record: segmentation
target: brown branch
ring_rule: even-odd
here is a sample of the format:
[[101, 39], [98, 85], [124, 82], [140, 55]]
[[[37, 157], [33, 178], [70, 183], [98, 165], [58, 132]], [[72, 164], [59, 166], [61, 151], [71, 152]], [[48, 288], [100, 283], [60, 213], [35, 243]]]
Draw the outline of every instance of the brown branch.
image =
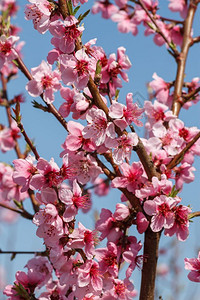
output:
[[40, 157], [37, 151], [35, 146], [34, 146], [32, 142], [28, 136], [21, 122], [17, 122], [17, 124], [22, 134], [23, 135], [26, 142], [29, 146], [33, 153], [34, 153], [36, 159], [37, 161]]
[[200, 87], [198, 87], [198, 88], [192, 91], [186, 95], [183, 96], [183, 100], [184, 98], [183, 102], [185, 103], [191, 99], [192, 98], [197, 96], [198, 92], [200, 92]]
[[145, 233], [144, 246], [143, 257], [144, 257], [143, 261], [142, 276], [140, 291], [140, 300], [154, 300], [155, 279], [156, 277], [156, 270], [158, 255], [159, 242], [161, 234], [161, 232], [153, 232], [149, 226]]
[[198, 36], [194, 38], [191, 40], [190, 46], [191, 46], [196, 43], [199, 43], [200, 41], [200, 36]]
[[170, 23], [179, 24], [184, 24], [184, 21], [180, 20], [177, 20], [169, 18], [163, 17], [161, 15], [160, 19], [163, 21], [172, 22]]
[[66, 2], [66, 0], [58, 0], [59, 8], [60, 12], [63, 17], [64, 20], [68, 15], [68, 10]]
[[188, 218], [189, 220], [195, 217], [200, 217], [200, 211], [195, 212], [191, 213], [188, 215]]
[[43, 256], [46, 256], [47, 252], [46, 254], [46, 251], [4, 251], [0, 249], [0, 254], [11, 254], [15, 256], [18, 254], [31, 254]]
[[112, 180], [116, 177], [114, 173], [108, 169], [98, 157], [97, 154], [93, 153], [94, 154], [91, 154], [95, 159], [98, 165], [103, 171], [106, 176], [111, 180]]
[[22, 210], [24, 211], [21, 211], [17, 209], [10, 207], [2, 203], [0, 203], [0, 207], [2, 207], [10, 210], [19, 214], [25, 218], [31, 220], [33, 219], [33, 215], [32, 215], [29, 213], [24, 209]]
[[194, 17], [197, 7], [196, 1], [190, 1], [190, 3], [186, 19], [184, 23], [184, 26], [183, 41], [180, 54], [178, 58], [177, 59], [177, 64], [178, 64], [175, 83], [173, 100], [172, 109], [173, 114], [178, 117], [181, 108], [183, 104], [182, 97], [182, 90], [184, 79], [185, 73], [185, 69], [188, 52], [191, 44], [191, 33]]
[[[11, 111], [8, 98], [7, 91], [7, 80], [1, 72], [1, 74], [2, 88], [4, 100], [5, 100], [7, 104], [6, 106], [6, 110], [9, 124], [10, 128], [12, 123]], [[26, 134], [26, 131], [25, 133], [22, 123], [21, 125], [21, 129], [19, 126], [19, 123], [18, 126], [20, 129], [22, 134], [23, 134], [25, 139], [29, 146], [32, 150], [35, 155], [36, 159], [40, 158], [35, 148], [32, 143]], [[28, 193], [34, 209], [35, 213], [39, 210], [39, 205], [36, 199], [35, 198], [34, 192], [30, 190], [28, 190]], [[18, 143], [16, 139], [15, 141], [15, 151], [17, 155], [18, 158], [25, 158], [25, 155], [21, 153], [21, 151]], [[18, 107], [20, 110], [19, 104], [18, 102]], [[25, 68], [25, 70], [27, 74], [27, 70]], [[25, 214], [26, 216], [26, 213]], [[31, 218], [32, 220], [32, 217]]]
[[28, 189], [28, 193], [31, 200], [32, 205], [35, 213], [37, 213], [39, 210], [40, 205], [39, 204], [35, 197], [34, 191], [30, 189]]
[[177, 165], [183, 160], [184, 156], [186, 153], [195, 143], [200, 137], [200, 132], [189, 142], [188, 142], [184, 149], [178, 154], [173, 158], [167, 166], [167, 169], [171, 169], [175, 167]]
[[[5, 106], [8, 120], [9, 125], [10, 129], [11, 127], [12, 122], [11, 111], [8, 98], [7, 91], [7, 80], [3, 74], [4, 73], [1, 73], [2, 89], [2, 96], [6, 104]], [[17, 141], [17, 139], [15, 139], [15, 146], [14, 148], [18, 158], [24, 158], [24, 155], [21, 153], [19, 145]]]

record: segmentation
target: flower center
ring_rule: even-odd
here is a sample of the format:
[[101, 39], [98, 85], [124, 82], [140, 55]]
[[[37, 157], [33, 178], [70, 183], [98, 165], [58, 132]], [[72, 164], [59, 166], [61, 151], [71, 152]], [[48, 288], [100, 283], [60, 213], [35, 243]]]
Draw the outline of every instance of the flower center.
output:
[[75, 24], [72, 25], [67, 27], [65, 27], [65, 35], [68, 40], [72, 41], [77, 38], [80, 34], [80, 32], [77, 28]]
[[77, 61], [77, 64], [75, 69], [77, 70], [78, 74], [78, 76], [82, 76], [84, 73], [88, 73], [88, 62], [83, 60], [81, 61]]
[[0, 52], [4, 54], [5, 56], [8, 52], [9, 54], [11, 50], [11, 44], [10, 43], [6, 41], [5, 43], [1, 44], [0, 45]]
[[162, 111], [155, 111], [153, 115], [156, 121], [163, 120], [165, 116], [164, 112]]
[[186, 128], [181, 128], [183, 129], [179, 129], [179, 136], [183, 138], [185, 140], [188, 138], [189, 132]]
[[125, 291], [125, 287], [123, 283], [117, 283], [115, 286], [115, 292], [118, 296], [122, 295], [120, 296], [124, 295]]
[[41, 80], [42, 85], [44, 89], [49, 88], [52, 86], [52, 77], [51, 77], [48, 75], [44, 75], [44, 76]]
[[170, 210], [169, 206], [165, 203], [161, 203], [163, 204], [159, 205], [158, 210], [160, 215], [161, 214], [163, 216], [167, 216], [167, 215], [170, 211]]

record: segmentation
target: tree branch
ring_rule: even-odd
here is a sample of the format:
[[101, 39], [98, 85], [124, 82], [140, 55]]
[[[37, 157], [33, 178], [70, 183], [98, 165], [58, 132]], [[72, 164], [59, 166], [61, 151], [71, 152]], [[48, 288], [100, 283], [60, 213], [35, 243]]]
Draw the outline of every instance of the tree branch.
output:
[[152, 22], [155, 26], [156, 28], [156, 32], [161, 35], [164, 40], [167, 44], [170, 49], [171, 49], [172, 53], [175, 58], [178, 56], [179, 56], [179, 52], [173, 47], [171, 43], [163, 33], [156, 21], [154, 17], [152, 15], [148, 10], [144, 2], [142, 1], [144, 0], [138, 0], [138, 4], [141, 6], [148, 16]]
[[21, 211], [17, 209], [10, 207], [2, 203], [0, 203], [0, 207], [2, 207], [10, 210], [15, 212], [19, 214], [25, 218], [31, 220], [33, 219], [33, 215], [32, 215], [24, 209], [22, 210], [24, 211]]
[[167, 166], [167, 169], [172, 169], [182, 161], [186, 152], [191, 148], [200, 137], [200, 132], [188, 143], [187, 144], [183, 150], [173, 158]]
[[195, 217], [200, 217], [200, 211], [195, 212], [191, 213], [188, 215], [188, 218], [189, 220]]
[[191, 33], [194, 16], [197, 8], [197, 4], [196, 1], [191, 0], [189, 5], [188, 12], [184, 25], [183, 41], [180, 54], [177, 58], [177, 64], [178, 64], [175, 83], [173, 100], [172, 109], [173, 114], [178, 117], [181, 108], [183, 104], [182, 95], [182, 90], [184, 79], [185, 73], [185, 69], [188, 52], [190, 47], [192, 38], [191, 37]]

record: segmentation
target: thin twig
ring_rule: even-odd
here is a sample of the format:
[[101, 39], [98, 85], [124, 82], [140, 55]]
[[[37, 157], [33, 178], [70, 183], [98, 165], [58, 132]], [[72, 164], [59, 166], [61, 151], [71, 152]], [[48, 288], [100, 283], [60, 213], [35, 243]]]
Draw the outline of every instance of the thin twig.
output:
[[177, 165], [183, 160], [184, 156], [186, 153], [195, 143], [200, 137], [200, 132], [189, 142], [188, 142], [184, 149], [178, 154], [173, 158], [167, 166], [167, 169], [172, 169]]
[[173, 19], [160, 16], [160, 19], [163, 21], [172, 22], [170, 23], [179, 24], [184, 24], [184, 21], [181, 20], [177, 20]]
[[179, 56], [179, 52], [172, 46], [170, 42], [164, 34], [160, 28], [152, 14], [149, 12], [144, 2], [142, 1], [144, 0], [138, 0], [138, 4], [141, 6], [148, 16], [152, 22], [155, 26], [156, 28], [156, 32], [161, 35], [163, 39], [164, 39], [168, 46], [171, 50], [172, 51], [171, 55], [172, 53], [176, 59], [177, 56]]
[[188, 218], [189, 220], [195, 217], [200, 217], [200, 211], [195, 212], [191, 213], [188, 215]]
[[17, 209], [10, 207], [2, 203], [0, 203], [0, 207], [2, 207], [17, 213], [24, 217], [25, 218], [31, 220], [33, 219], [33, 215], [32, 215], [24, 209], [22, 210], [24, 211], [21, 211]]
[[198, 87], [198, 88], [183, 96], [183, 100], [184, 98], [183, 102], [185, 103], [191, 99], [192, 98], [197, 96], [198, 92], [200, 92], [200, 87]]
[[23, 135], [26, 142], [29, 146], [33, 153], [34, 153], [36, 159], [37, 161], [40, 157], [37, 151], [35, 146], [34, 146], [32, 142], [28, 136], [24, 128], [22, 123], [20, 122], [17, 123], [17, 124], [22, 134]]
[[0, 254], [11, 254], [16, 256], [18, 254], [31, 254], [45, 256], [46, 252], [47, 251], [4, 251], [0, 249]]

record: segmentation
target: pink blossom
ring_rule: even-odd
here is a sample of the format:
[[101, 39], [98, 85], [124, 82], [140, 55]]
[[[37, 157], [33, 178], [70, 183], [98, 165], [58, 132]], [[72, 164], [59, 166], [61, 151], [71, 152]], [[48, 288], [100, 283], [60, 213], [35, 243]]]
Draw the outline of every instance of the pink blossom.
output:
[[36, 233], [38, 237], [43, 238], [46, 245], [51, 247], [58, 243], [59, 240], [63, 234], [64, 233], [63, 228], [63, 222], [59, 215], [58, 216], [58, 212], [56, 208], [53, 204], [47, 204], [44, 209], [40, 209], [40, 211], [35, 214], [32, 222], [38, 226], [37, 232]]
[[117, 247], [114, 243], [110, 242], [107, 244], [107, 248], [100, 248], [96, 249], [96, 253], [95, 256], [99, 263], [99, 266], [100, 270], [103, 274], [107, 272], [109, 272], [110, 276], [117, 277], [118, 275], [118, 264], [119, 254], [117, 248]]
[[86, 3], [89, 1], [87, 0], [72, 0], [73, 6], [77, 6], [79, 2], [82, 4]]
[[182, 241], [186, 240], [189, 234], [189, 230], [188, 229], [189, 225], [188, 214], [191, 213], [191, 209], [188, 207], [181, 205], [180, 205], [173, 208], [174, 216], [174, 223], [172, 227], [168, 229], [165, 229], [165, 235], [170, 236], [171, 236], [176, 233], [178, 240]]
[[92, 259], [94, 257], [95, 253], [95, 244], [97, 240], [95, 232], [90, 230], [86, 228], [79, 222], [78, 224], [78, 228], [75, 228], [72, 234], [69, 235], [69, 241], [67, 244], [67, 246], [74, 249], [77, 248], [81, 248], [85, 247], [85, 253], [88, 259]]
[[172, 188], [172, 182], [168, 180], [165, 174], [163, 174], [162, 173], [160, 181], [157, 177], [153, 176], [151, 182], [147, 181], [142, 188], [138, 189], [135, 193], [138, 198], [142, 199], [147, 198], [150, 196], [155, 196], [160, 194], [161, 193], [167, 195], [171, 192]]
[[126, 11], [122, 10], [119, 10], [119, 11], [112, 15], [111, 17], [112, 21], [116, 22], [118, 23], [117, 27], [119, 31], [119, 32], [126, 33], [131, 32], [134, 36], [137, 35], [138, 31], [137, 27], [132, 18], [131, 19], [129, 15]]
[[102, 77], [101, 83], [107, 86], [107, 82], [109, 85], [109, 90], [112, 96], [114, 96], [117, 88], [122, 86], [122, 82], [118, 75], [121, 75], [122, 79], [127, 82], [129, 81], [127, 73], [123, 71], [126, 70], [130, 69], [131, 65], [131, 63], [128, 57], [125, 53], [126, 49], [123, 47], [119, 47], [117, 51], [117, 58], [114, 53], [110, 55], [108, 59], [106, 57], [106, 61], [104, 62], [104, 66], [101, 73]]
[[152, 200], [148, 200], [144, 202], [144, 209], [147, 214], [151, 216], [152, 216], [151, 223], [150, 228], [151, 226], [152, 231], [157, 232], [159, 232], [163, 227], [167, 229], [171, 228], [174, 224], [174, 213], [172, 209], [176, 204], [178, 202], [174, 198], [165, 196], [166, 195], [161, 195], [156, 197]]
[[31, 272], [32, 274], [32, 278], [35, 274], [35, 276], [40, 283], [38, 286], [39, 288], [46, 284], [46, 283], [52, 279], [52, 274], [53, 268], [46, 257], [37, 256], [29, 260], [25, 267], [29, 268], [28, 269], [28, 276]]
[[30, 155], [25, 159], [17, 159], [13, 161], [13, 163], [15, 167], [13, 175], [13, 181], [19, 185], [23, 186], [22, 187], [21, 191], [23, 192], [28, 190], [30, 181], [32, 177], [35, 173], [37, 170], [33, 163], [35, 159]]
[[193, 173], [196, 169], [192, 166], [186, 162], [183, 162], [179, 167], [175, 167], [174, 170], [176, 174], [175, 176], [176, 184], [176, 188], [179, 189], [177, 190], [182, 189], [184, 183], [189, 183], [195, 180], [195, 175]]
[[26, 19], [28, 20], [32, 20], [34, 25], [34, 28], [43, 34], [48, 30], [50, 22], [50, 17], [51, 13], [54, 9], [54, 4], [46, 0], [39, 0], [41, 1], [34, 0], [30, 0], [28, 1], [32, 4], [27, 4], [25, 10]]
[[160, 120], [153, 125], [152, 129], [152, 133], [153, 133], [155, 137], [159, 137], [162, 144], [162, 147], [167, 151], [168, 155], [173, 156], [179, 153], [183, 146], [184, 140], [177, 131], [174, 131], [172, 127], [169, 127], [168, 131], [161, 120]]
[[104, 294], [102, 298], [104, 300], [116, 300], [114, 299], [123, 300], [132, 300], [134, 296], [135, 297], [137, 296], [137, 292], [134, 290], [134, 286], [127, 278], [123, 281], [119, 279], [113, 279], [113, 281], [112, 285]]
[[74, 88], [72, 91], [70, 88], [65, 87], [61, 87], [60, 91], [61, 97], [66, 101], [60, 106], [59, 111], [59, 112], [65, 119], [68, 116], [71, 110], [71, 106], [72, 106], [74, 102], [74, 97], [76, 93]]
[[100, 275], [99, 266], [97, 262], [90, 260], [89, 260], [79, 268], [78, 269], [78, 280], [77, 282], [79, 287], [84, 287], [90, 285], [91, 285], [95, 292], [96, 291], [102, 290], [103, 284], [103, 283], [102, 279]]
[[11, 16], [15, 15], [18, 10], [19, 7], [16, 4], [16, 0], [2, 0], [0, 6], [0, 11], [4, 11], [9, 10], [9, 15], [13, 15]]
[[99, 220], [97, 220], [96, 225], [95, 227], [97, 231], [101, 232], [100, 240], [103, 240], [106, 236], [108, 240], [109, 241], [116, 242], [119, 238], [121, 235], [121, 231], [120, 233], [119, 228], [116, 228], [116, 224], [115, 226], [116, 221], [112, 214], [110, 210], [103, 208], [102, 207]]
[[179, 119], [174, 119], [169, 121], [169, 127], [173, 129], [174, 132], [178, 133], [179, 136], [186, 142], [187, 142], [191, 141], [194, 137], [199, 131], [200, 130], [196, 127], [193, 127], [189, 128], [184, 125], [184, 122]]
[[144, 233], [148, 227], [149, 223], [149, 222], [145, 216], [142, 212], [138, 212], [137, 215], [136, 219], [137, 229], [140, 234]]
[[134, 123], [138, 126], [143, 126], [142, 122], [138, 119], [142, 118], [142, 114], [144, 110], [144, 109], [139, 108], [137, 104], [135, 103], [133, 103], [133, 95], [132, 93], [128, 93], [126, 97], [126, 106], [117, 102], [115, 102], [110, 106], [109, 111], [109, 116], [116, 119], [118, 119], [113, 122], [122, 130], [123, 130], [129, 125], [133, 122]]
[[52, 67], [47, 63], [45, 61], [41, 61], [43, 62], [37, 67], [31, 69], [31, 74], [32, 72], [33, 79], [29, 81], [26, 87], [27, 90], [31, 96], [35, 97], [39, 96], [43, 94], [44, 99], [48, 104], [54, 101], [54, 92], [60, 89], [61, 85], [59, 82], [60, 78], [60, 75], [58, 71], [52, 71]]
[[64, 83], [64, 84], [68, 85], [75, 84], [76, 87], [81, 90], [81, 89], [85, 88], [87, 84], [89, 79], [89, 75], [93, 75], [95, 71], [96, 67], [96, 62], [85, 53], [84, 49], [80, 49], [82, 50], [79, 50], [73, 55], [64, 54], [60, 55], [60, 63], [61, 77]]
[[89, 124], [83, 129], [83, 137], [87, 139], [92, 139], [94, 143], [95, 141], [96, 146], [99, 146], [105, 142], [106, 136], [113, 138], [115, 138], [115, 133], [114, 124], [110, 122], [108, 124], [108, 121], [105, 113], [103, 110], [96, 108], [91, 108], [86, 115], [86, 119]]
[[95, 143], [89, 139], [84, 138], [83, 136], [83, 132], [84, 126], [79, 123], [73, 121], [69, 121], [67, 126], [69, 133], [63, 145], [62, 146], [64, 149], [72, 151], [75, 151], [82, 147], [84, 150], [89, 151], [94, 151], [96, 148]]
[[56, 20], [50, 23], [49, 29], [54, 38], [52, 38], [51, 43], [63, 53], [65, 53], [69, 54], [73, 52], [75, 48], [75, 43], [77, 39], [81, 34], [85, 27], [81, 26], [77, 26], [79, 22], [78, 21], [75, 17], [70, 15], [63, 21], [59, 20]]
[[96, 161], [92, 156], [88, 155], [85, 156], [85, 154], [82, 150], [75, 155], [71, 152], [64, 156], [67, 165], [72, 171], [72, 178], [76, 177], [79, 182], [79, 183], [84, 184], [91, 180], [95, 180], [102, 172], [101, 168], [98, 165]]
[[38, 173], [32, 176], [31, 180], [29, 185], [31, 189], [35, 190], [37, 189], [41, 190], [42, 188], [56, 186], [62, 182], [62, 179], [60, 175], [60, 170], [56, 163], [55, 163], [53, 158], [51, 159], [49, 163], [44, 159], [43, 158], [39, 158], [38, 162], [36, 167], [38, 171]]
[[2, 130], [0, 126], [0, 149], [3, 153], [8, 151], [14, 148], [14, 147], [16, 143], [12, 136], [12, 130], [10, 128], [4, 127]]
[[95, 14], [99, 13], [100, 12], [102, 13], [102, 17], [106, 19], [109, 19], [112, 15], [118, 11], [118, 7], [112, 4], [105, 0], [101, 1], [96, 1], [92, 8], [92, 13]]
[[161, 121], [163, 122], [171, 120], [169, 119], [173, 119], [176, 117], [171, 113], [173, 112], [169, 111], [167, 106], [161, 103], [160, 103], [156, 100], [155, 100], [153, 105], [150, 101], [145, 101], [144, 106], [145, 110], [145, 114], [146, 114], [148, 118], [148, 122], [146, 124], [146, 128], [150, 131], [153, 125], [157, 122]]
[[73, 192], [69, 189], [65, 187], [61, 187], [59, 190], [59, 197], [60, 199], [66, 206], [63, 216], [63, 218], [65, 222], [69, 222], [73, 220], [78, 211], [78, 209], [86, 207], [88, 203], [88, 196], [86, 195], [82, 195], [82, 191], [76, 180], [74, 180], [73, 183]]
[[124, 134], [118, 138], [114, 139], [107, 139], [105, 143], [106, 147], [110, 148], [114, 148], [113, 155], [113, 159], [115, 163], [119, 165], [123, 163], [125, 158], [127, 158], [129, 161], [130, 159], [133, 146], [136, 146], [138, 143], [138, 137], [136, 133], [129, 133], [126, 135]]
[[187, 13], [187, 5], [185, 0], [169, 0], [170, 2], [168, 6], [171, 11], [176, 12], [180, 12], [181, 16], [184, 18], [186, 17]]
[[164, 104], [168, 104], [169, 92], [170, 85], [166, 82], [160, 77], [155, 73], [154, 72], [153, 76], [152, 76], [154, 80], [149, 83], [149, 85], [155, 92], [156, 97], [158, 101]]
[[5, 63], [10, 62], [18, 57], [18, 53], [16, 51], [13, 47], [15, 43], [19, 40], [19, 37], [13, 36], [6, 37], [5, 35], [1, 35], [0, 38], [0, 69], [2, 68]]
[[113, 215], [113, 216], [117, 221], [121, 221], [127, 218], [130, 214], [129, 208], [125, 205], [121, 203], [117, 203], [119, 204], [116, 204], [116, 209]]
[[20, 192], [21, 187], [17, 185], [17, 184], [13, 182], [13, 167], [12, 169], [9, 165], [5, 165], [2, 163], [0, 163], [0, 201], [10, 201], [15, 199], [17, 201], [22, 201], [27, 197], [27, 193], [25, 192]]
[[112, 181], [112, 182], [111, 186], [116, 188], [120, 187], [123, 188], [127, 188], [129, 192], [133, 192], [140, 187], [140, 183], [141, 185], [145, 180], [144, 176], [142, 176], [144, 172], [142, 166], [140, 162], [133, 162], [131, 166], [130, 165], [126, 163], [122, 163], [120, 167], [121, 167], [123, 174], [123, 176], [114, 178]]
[[190, 273], [188, 275], [189, 280], [193, 281], [194, 282], [200, 282], [200, 251], [197, 258], [185, 258], [184, 260], [185, 264], [185, 268], [186, 270], [190, 270]]
[[126, 276], [129, 278], [130, 278], [136, 266], [139, 267], [142, 261], [142, 256], [138, 256], [138, 252], [140, 251], [142, 247], [142, 243], [137, 241], [136, 237], [132, 236], [131, 235], [128, 239], [128, 244], [124, 252], [123, 253], [123, 258], [129, 265], [126, 272]]

